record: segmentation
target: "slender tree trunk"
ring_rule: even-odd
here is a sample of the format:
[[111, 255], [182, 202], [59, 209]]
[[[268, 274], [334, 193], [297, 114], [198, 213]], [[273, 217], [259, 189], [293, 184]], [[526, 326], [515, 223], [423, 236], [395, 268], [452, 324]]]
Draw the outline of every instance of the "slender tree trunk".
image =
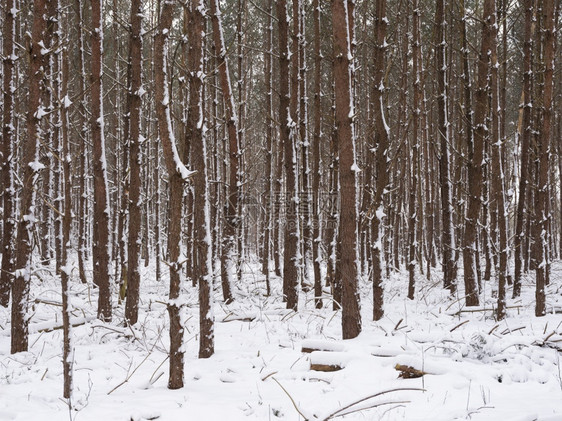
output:
[[203, 103], [204, 47], [203, 36], [205, 29], [205, 6], [203, 0], [192, 0], [190, 5], [188, 31], [189, 48], [188, 53], [189, 87], [189, 110], [187, 124], [187, 136], [191, 145], [191, 161], [195, 172], [193, 176], [194, 200], [194, 236], [193, 275], [199, 287], [200, 338], [199, 345], [199, 358], [209, 358], [214, 352], [214, 316], [212, 310], [212, 255], [210, 221], [210, 207], [206, 160], [207, 155], [204, 135], [206, 131], [203, 110]]
[[158, 121], [159, 134], [169, 176], [168, 241], [168, 255], [170, 270], [170, 285], [168, 309], [170, 321], [170, 364], [168, 388], [175, 389], [183, 387], [184, 358], [183, 339], [183, 328], [180, 315], [181, 309], [179, 302], [181, 281], [180, 276], [181, 271], [180, 254], [180, 244], [182, 213], [182, 200], [184, 184], [191, 175], [181, 161], [177, 148], [171, 121], [168, 73], [168, 54], [170, 30], [174, 13], [175, 0], [162, 0], [161, 5], [160, 18], [155, 38], [154, 47], [155, 98]]
[[375, 79], [373, 84], [372, 105], [374, 112], [374, 144], [376, 148], [375, 163], [376, 182], [372, 206], [371, 233], [371, 250], [373, 293], [373, 320], [380, 320], [384, 314], [384, 300], [382, 284], [381, 255], [381, 225], [384, 214], [383, 209], [384, 193], [389, 181], [388, 172], [389, 130], [385, 117], [384, 102], [386, 49], [387, 51], [386, 34], [388, 22], [386, 16], [386, 0], [377, 0], [375, 4], [375, 52], [374, 61]]
[[411, 139], [412, 144], [411, 151], [411, 163], [409, 209], [409, 239], [408, 237], [409, 248], [408, 265], [409, 277], [408, 298], [413, 300], [415, 291], [415, 270], [416, 244], [418, 244], [420, 239], [416, 237], [416, 229], [418, 213], [416, 205], [416, 195], [418, 187], [418, 168], [420, 139], [419, 126], [419, 122], [421, 111], [421, 81], [420, 62], [421, 58], [420, 45], [420, 13], [418, 0], [414, 0], [413, 5], [413, 37], [412, 41], [413, 83], [413, 102], [412, 129], [413, 131]]
[[539, 136], [538, 152], [539, 172], [538, 177], [537, 196], [535, 202], [535, 216], [539, 234], [535, 240], [537, 245], [536, 288], [535, 296], [536, 300], [535, 314], [538, 318], [546, 314], [545, 294], [548, 242], [547, 243], [548, 228], [547, 202], [548, 196], [548, 175], [550, 162], [549, 157], [549, 150], [552, 127], [553, 82], [555, 46], [554, 19], [554, 0], [542, 0], [542, 13], [541, 22], [543, 26], [543, 42], [544, 54], [542, 64], [544, 71], [543, 105], [542, 114], [542, 125]]
[[125, 319], [128, 324], [134, 325], [138, 319], [138, 311], [140, 283], [140, 267], [141, 225], [141, 156], [142, 138], [141, 131], [142, 117], [141, 113], [143, 89], [142, 82], [142, 48], [143, 44], [142, 39], [143, 13], [141, 0], [132, 0], [131, 4], [130, 19], [131, 25], [129, 45], [130, 72], [129, 97], [129, 143], [129, 201], [128, 205], [129, 215], [127, 265], [127, 297], [125, 309]]
[[312, 220], [311, 213], [312, 209], [311, 202], [310, 151], [308, 119], [307, 69], [306, 56], [307, 43], [306, 42], [305, 8], [303, 0], [299, 0], [299, 12], [298, 16], [299, 24], [298, 49], [299, 53], [299, 74], [298, 78], [299, 86], [299, 130], [301, 153], [302, 158], [301, 163], [302, 192], [299, 196], [299, 208], [301, 212], [302, 236], [302, 260], [303, 274], [302, 283], [305, 291], [311, 289], [310, 271], [313, 250], [312, 227]]
[[68, 94], [69, 64], [68, 49], [63, 49], [62, 74], [62, 99], [61, 118], [62, 140], [62, 153], [59, 158], [62, 160], [63, 176], [63, 184], [64, 188], [62, 197], [64, 198], [63, 206], [61, 250], [61, 268], [60, 268], [62, 296], [63, 340], [63, 377], [64, 381], [63, 392], [63, 397], [70, 400], [73, 384], [73, 377], [72, 373], [73, 355], [71, 340], [70, 313], [71, 309], [69, 297], [69, 283], [71, 275], [71, 270], [69, 259], [70, 239], [72, 219], [72, 184], [71, 161], [69, 138], [69, 131], [70, 127], [69, 123], [68, 110], [71, 104]]
[[10, 294], [14, 278], [15, 248], [16, 225], [17, 221], [16, 210], [16, 195], [14, 182], [15, 160], [15, 132], [14, 97], [17, 75], [15, 67], [16, 58], [14, 45], [16, 33], [16, 27], [15, 4], [14, 0], [7, 0], [5, 4], [3, 26], [3, 110], [2, 133], [2, 155], [3, 219], [2, 260], [2, 265], [0, 275], [0, 306], [8, 307]]
[[440, 145], [439, 170], [439, 180], [441, 192], [442, 237], [441, 241], [443, 265], [444, 287], [448, 289], [452, 295], [456, 290], [456, 279], [454, 279], [455, 269], [455, 262], [453, 258], [454, 239], [452, 221], [452, 205], [449, 166], [449, 139], [448, 106], [447, 89], [446, 82], [447, 72], [445, 30], [444, 0], [436, 0], [435, 22], [437, 33], [437, 41], [436, 62], [438, 85], [438, 133]]
[[321, 98], [321, 88], [322, 66], [320, 28], [321, 23], [320, 14], [320, 4], [319, 0], [313, 0], [313, 11], [314, 41], [313, 45], [314, 51], [314, 83], [313, 88], [314, 102], [313, 106], [314, 110], [312, 157], [313, 163], [312, 186], [312, 213], [313, 235], [313, 248], [312, 252], [314, 280], [315, 308], [323, 308], [322, 297], [321, 260], [320, 249], [321, 242], [320, 215], [320, 189], [321, 169], [320, 144], [322, 136], [321, 125], [322, 121]]
[[263, 257], [262, 272], [264, 273], [266, 281], [266, 292], [267, 296], [271, 295], [270, 275], [269, 262], [270, 264], [271, 234], [273, 220], [272, 183], [273, 141], [273, 109], [272, 74], [273, 46], [273, 24], [272, 20], [273, 12], [273, 0], [268, 0], [268, 13], [265, 34], [264, 71], [266, 99], [266, 159], [265, 182], [265, 226], [263, 248], [264, 253]]
[[293, 124], [290, 119], [289, 112], [290, 105], [289, 76], [290, 65], [288, 41], [288, 17], [286, 0], [279, 0], [277, 4], [279, 51], [279, 70], [280, 74], [279, 89], [280, 98], [279, 103], [280, 141], [284, 149], [284, 158], [286, 189], [286, 210], [284, 230], [284, 263], [283, 278], [284, 294], [287, 300], [287, 308], [297, 310], [298, 304], [298, 261], [297, 257], [298, 247], [298, 230], [296, 212], [296, 197], [297, 191], [295, 173], [296, 161], [294, 139], [294, 132], [291, 128]]
[[336, 107], [336, 121], [338, 144], [338, 151], [340, 166], [339, 179], [340, 185], [341, 211], [339, 228], [340, 232], [341, 255], [342, 297], [342, 335], [345, 340], [358, 336], [361, 330], [360, 299], [358, 289], [358, 277], [357, 228], [357, 212], [356, 173], [358, 169], [355, 159], [355, 139], [353, 127], [354, 101], [352, 94], [352, 66], [351, 41], [349, 27], [349, 12], [346, 0], [332, 0], [332, 16], [334, 43], [334, 72]]
[[223, 92], [225, 108], [227, 130], [229, 142], [229, 150], [230, 174], [228, 186], [227, 208], [225, 217], [224, 234], [225, 241], [222, 252], [221, 261], [222, 268], [221, 275], [224, 302], [228, 303], [234, 300], [231, 288], [234, 279], [236, 262], [236, 237], [240, 221], [238, 213], [239, 189], [239, 143], [237, 128], [238, 120], [230, 80], [229, 70], [223, 33], [220, 8], [217, 0], [210, 0], [214, 42], [217, 53], [217, 66], [219, 70], [221, 87]]
[[81, 96], [79, 110], [80, 137], [81, 143], [80, 163], [79, 192], [79, 211], [78, 254], [78, 266], [81, 283], [87, 283], [86, 270], [86, 249], [87, 245], [86, 236], [87, 225], [86, 192], [86, 183], [87, 163], [86, 154], [88, 141], [88, 132], [86, 116], [86, 88], [85, 51], [83, 29], [84, 22], [82, 4], [80, 0], [75, 0], [76, 20], [76, 26], [79, 50], [78, 55], [78, 62]]
[[503, 111], [500, 108], [499, 85], [499, 67], [497, 49], [497, 42], [498, 34], [496, 22], [496, 0], [492, 0], [490, 19], [491, 32], [490, 65], [492, 131], [490, 139], [490, 144], [492, 151], [492, 179], [496, 213], [497, 213], [497, 220], [498, 244], [497, 251], [499, 263], [498, 270], [498, 290], [497, 319], [500, 320], [506, 316], [506, 287], [508, 250], [507, 235], [507, 212], [505, 204], [504, 179], [504, 171], [502, 159], [502, 154], [504, 141], [501, 137], [500, 128], [500, 115]]
[[11, 354], [28, 350], [28, 333], [29, 318], [28, 314], [30, 287], [32, 268], [32, 244], [36, 221], [35, 210], [36, 196], [35, 192], [37, 179], [43, 166], [39, 161], [39, 144], [41, 136], [41, 119], [46, 111], [42, 103], [44, 88], [41, 69], [45, 64], [47, 56], [42, 54], [42, 40], [46, 30], [46, 0], [34, 0], [33, 5], [33, 20], [28, 80], [29, 88], [29, 97], [27, 115], [27, 133], [23, 150], [23, 168], [22, 187], [20, 195], [21, 214], [18, 219], [16, 250], [15, 278], [12, 290], [11, 331]]
[[92, 10], [92, 17], [91, 48], [92, 52], [91, 69], [91, 125], [93, 152], [94, 198], [93, 252], [93, 274], [99, 288], [98, 309], [98, 318], [105, 321], [110, 321], [112, 316], [109, 265], [110, 260], [109, 245], [109, 207], [106, 153], [105, 155], [103, 96], [102, 70], [103, 48], [103, 9], [102, 0], [91, 0]]
[[525, 242], [523, 236], [523, 232], [525, 217], [527, 189], [529, 174], [528, 169], [529, 157], [530, 139], [532, 131], [531, 122], [531, 113], [533, 105], [533, 100], [531, 96], [532, 46], [532, 25], [534, 11], [533, 0], [523, 0], [523, 6], [525, 15], [524, 42], [523, 52], [524, 56], [523, 61], [523, 89], [522, 100], [523, 114], [519, 134], [521, 141], [520, 173], [519, 184], [519, 192], [514, 240], [514, 274], [513, 297], [518, 297], [521, 292], [522, 253]]

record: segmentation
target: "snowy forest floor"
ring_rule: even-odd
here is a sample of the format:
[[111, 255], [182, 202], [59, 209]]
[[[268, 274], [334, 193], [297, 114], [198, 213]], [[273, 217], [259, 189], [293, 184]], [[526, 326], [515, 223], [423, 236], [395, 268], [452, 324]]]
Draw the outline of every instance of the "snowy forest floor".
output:
[[[198, 313], [196, 288], [184, 284], [187, 300], [185, 342], [185, 388], [173, 391], [168, 390], [168, 347], [167, 282], [155, 283], [152, 267], [143, 269], [139, 323], [132, 328], [123, 328], [123, 305], [114, 306], [114, 322], [106, 325], [95, 319], [98, 291], [76, 282], [71, 283], [72, 323], [86, 322], [72, 329], [74, 349], [74, 389], [71, 407], [62, 399], [62, 329], [53, 329], [61, 324], [59, 280], [49, 270], [39, 270], [31, 288], [33, 307], [30, 323], [30, 351], [10, 356], [10, 309], [0, 308], [0, 420], [212, 420], [324, 420], [333, 415], [345, 420], [562, 420], [562, 372], [559, 346], [562, 350], [562, 263], [554, 263], [547, 295], [547, 317], [534, 317], [534, 276], [525, 276], [522, 298], [508, 301], [508, 318], [498, 323], [494, 318], [495, 298], [493, 292], [495, 282], [484, 282], [482, 306], [467, 313], [461, 291], [457, 300], [449, 297], [442, 288], [438, 271], [428, 280], [419, 274], [416, 300], [407, 300], [407, 272], [395, 273], [385, 284], [385, 316], [380, 322], [371, 322], [372, 300], [368, 280], [362, 282], [363, 333], [355, 340], [341, 341], [341, 312], [334, 312], [326, 298], [324, 309], [315, 310], [312, 293], [302, 293], [298, 314], [285, 310], [280, 298], [281, 280], [273, 277], [273, 297], [265, 297], [264, 279], [255, 265], [247, 265], [242, 283], [237, 285], [237, 301], [225, 307], [220, 300], [220, 291], [216, 291], [215, 319], [216, 354], [208, 360], [198, 359]], [[411, 379], [398, 378], [397, 363], [427, 372], [423, 377]], [[310, 370], [311, 359], [324, 364], [340, 364], [342, 371], [320, 372]], [[332, 350], [310, 354], [301, 352], [303, 342]], [[395, 389], [411, 389], [386, 393], [350, 406], [364, 398]]]

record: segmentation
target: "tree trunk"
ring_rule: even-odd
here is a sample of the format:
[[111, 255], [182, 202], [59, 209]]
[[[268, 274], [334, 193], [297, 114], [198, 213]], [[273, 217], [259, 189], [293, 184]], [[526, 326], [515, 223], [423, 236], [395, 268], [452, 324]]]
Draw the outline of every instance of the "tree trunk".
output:
[[66, 48], [63, 52], [62, 77], [62, 103], [61, 114], [62, 142], [62, 153], [60, 157], [63, 165], [63, 184], [64, 188], [62, 197], [64, 198], [63, 207], [61, 249], [61, 266], [60, 270], [61, 280], [63, 331], [63, 377], [64, 381], [63, 390], [63, 397], [67, 399], [71, 398], [73, 379], [72, 371], [73, 357], [73, 353], [71, 341], [70, 313], [71, 309], [69, 297], [69, 283], [71, 276], [71, 269], [68, 254], [70, 246], [70, 239], [72, 219], [72, 185], [71, 162], [69, 135], [70, 126], [69, 124], [68, 109], [71, 103], [68, 97], [69, 62], [68, 51]]
[[188, 57], [189, 83], [189, 111], [187, 125], [187, 137], [191, 143], [191, 161], [195, 172], [193, 176], [194, 200], [194, 234], [193, 275], [199, 287], [199, 307], [200, 325], [199, 358], [208, 358], [214, 354], [214, 316], [212, 310], [212, 258], [209, 193], [206, 161], [207, 157], [206, 146], [204, 135], [206, 131], [203, 112], [203, 103], [204, 47], [203, 36], [205, 29], [204, 0], [191, 0], [189, 14], [188, 37], [189, 42]]
[[519, 184], [519, 193], [514, 240], [514, 274], [513, 297], [519, 297], [521, 289], [522, 255], [525, 242], [523, 236], [523, 232], [525, 217], [527, 189], [529, 174], [528, 170], [529, 162], [529, 157], [530, 139], [532, 131], [531, 122], [531, 113], [533, 105], [533, 98], [531, 97], [532, 43], [532, 32], [534, 8], [533, 0], [523, 0], [523, 6], [525, 17], [523, 57], [523, 85], [522, 104], [523, 110], [522, 123], [520, 127], [519, 134], [521, 141], [520, 173]]
[[15, 162], [15, 141], [14, 130], [15, 126], [14, 103], [14, 93], [17, 76], [15, 65], [16, 58], [14, 45], [16, 33], [16, 27], [15, 4], [14, 0], [7, 0], [5, 4], [3, 26], [3, 110], [2, 133], [2, 166], [3, 226], [2, 253], [2, 265], [0, 275], [0, 306], [8, 307], [10, 294], [14, 278], [15, 241], [17, 220], [16, 211], [16, 200], [14, 180]]
[[537, 192], [535, 203], [535, 216], [539, 234], [535, 240], [537, 245], [536, 288], [535, 296], [536, 300], [535, 315], [539, 317], [546, 315], [545, 293], [548, 243], [547, 242], [548, 222], [547, 207], [548, 191], [549, 153], [550, 139], [552, 131], [553, 74], [555, 48], [554, 25], [554, 0], [543, 0], [541, 10], [542, 14], [541, 21], [543, 25], [543, 46], [544, 56], [541, 64], [544, 69], [543, 79], [544, 83], [543, 93], [542, 124], [539, 135], [538, 143], [538, 156], [539, 168]]
[[141, 149], [142, 145], [141, 124], [142, 117], [141, 113], [143, 89], [142, 84], [142, 61], [143, 57], [142, 50], [143, 42], [142, 37], [143, 13], [141, 0], [132, 0], [131, 5], [130, 17], [131, 25], [129, 45], [130, 75], [128, 90], [130, 108], [129, 113], [129, 187], [128, 208], [129, 212], [127, 254], [127, 283], [126, 287], [127, 295], [125, 310], [125, 317], [126, 323], [133, 325], [138, 321], [138, 311], [140, 282], [141, 208]]
[[[283, 280], [284, 292], [287, 302], [287, 308], [298, 310], [298, 262], [297, 258], [298, 248], [298, 230], [296, 210], [297, 203], [295, 203], [297, 191], [295, 172], [296, 168], [296, 161], [294, 139], [295, 131], [291, 129], [292, 125], [289, 114], [290, 103], [297, 100], [290, 101], [289, 82], [289, 72], [290, 66], [288, 40], [288, 17], [286, 0], [279, 0], [277, 4], [277, 12], [279, 36], [279, 70], [280, 74], [279, 89], [280, 100], [279, 101], [280, 141], [284, 149], [284, 159], [286, 187], [285, 201], [286, 207], [286, 217], [284, 227], [284, 261]], [[293, 98], [293, 92], [290, 97]]]
[[313, 165], [312, 182], [312, 216], [313, 232], [312, 257], [313, 261], [315, 308], [323, 308], [322, 297], [321, 260], [320, 249], [321, 242], [320, 215], [320, 182], [321, 176], [320, 159], [320, 144], [322, 136], [321, 127], [322, 120], [321, 99], [321, 88], [322, 66], [320, 28], [321, 23], [320, 14], [320, 5], [319, 0], [314, 0], [312, 5], [313, 11], [314, 33], [313, 53], [314, 59], [314, 82], [313, 86], [314, 104], [313, 103], [314, 112], [312, 158]]
[[170, 364], [168, 388], [175, 389], [183, 387], [184, 358], [183, 341], [183, 328], [180, 315], [181, 305], [178, 301], [180, 294], [181, 279], [180, 281], [181, 264], [179, 260], [182, 212], [182, 200], [184, 184], [191, 174], [181, 161], [178, 152], [171, 122], [168, 71], [168, 40], [174, 12], [175, 0], [162, 0], [160, 18], [154, 44], [155, 99], [158, 122], [159, 134], [169, 176], [169, 205], [168, 216], [169, 220], [168, 233], [168, 255], [170, 270], [170, 284], [168, 310], [170, 321]]
[[213, 33], [215, 48], [218, 53], [217, 60], [217, 66], [219, 70], [221, 87], [223, 92], [229, 145], [230, 178], [229, 178], [224, 230], [224, 237], [225, 241], [222, 252], [221, 261], [222, 269], [221, 274], [224, 303], [230, 303], [234, 299], [231, 288], [234, 279], [236, 262], [236, 237], [240, 223], [238, 212], [240, 174], [239, 173], [239, 148], [240, 144], [237, 129], [238, 120], [234, 103], [224, 40], [221, 17], [218, 0], [210, 0], [211, 8]]
[[11, 354], [28, 350], [28, 333], [29, 318], [28, 314], [30, 287], [32, 268], [32, 244], [36, 221], [35, 210], [36, 195], [35, 191], [38, 175], [43, 166], [39, 161], [39, 146], [41, 135], [40, 127], [41, 119], [46, 111], [42, 103], [42, 99], [45, 87], [42, 82], [42, 69], [48, 56], [42, 54], [42, 40], [46, 30], [46, 0], [35, 0], [33, 4], [33, 21], [28, 79], [29, 89], [29, 97], [27, 115], [27, 133], [23, 150], [23, 184], [20, 195], [21, 216], [18, 220], [16, 250], [15, 278], [12, 290], [11, 331]]
[[265, 35], [264, 68], [266, 112], [266, 158], [265, 181], [265, 224], [263, 247], [263, 255], [262, 272], [264, 273], [266, 282], [266, 295], [271, 296], [270, 274], [269, 263], [270, 263], [271, 237], [272, 225], [273, 221], [272, 182], [273, 142], [273, 116], [272, 112], [273, 102], [272, 82], [273, 38], [273, 24], [272, 20], [273, 10], [273, 0], [268, 0], [268, 14]]
[[342, 291], [342, 335], [344, 339], [356, 338], [361, 331], [360, 299], [358, 289], [358, 282], [357, 223], [357, 214], [356, 173], [358, 169], [355, 159], [355, 147], [353, 126], [354, 106], [352, 91], [351, 69], [352, 65], [351, 42], [349, 27], [349, 13], [346, 0], [332, 0], [332, 16], [334, 43], [334, 72], [336, 107], [336, 121], [340, 170], [339, 175], [340, 189], [341, 211], [339, 227], [340, 231]]
[[440, 145], [439, 170], [439, 180], [441, 192], [442, 237], [441, 242], [443, 265], [444, 287], [448, 289], [452, 295], [456, 290], [456, 279], [454, 279], [455, 269], [455, 262], [453, 258], [454, 240], [452, 218], [452, 207], [451, 190], [449, 172], [449, 138], [448, 107], [447, 88], [446, 84], [447, 72], [445, 30], [444, 0], [436, 0], [435, 22], [437, 34], [437, 41], [436, 62], [438, 85], [438, 133]]
[[106, 154], [105, 153], [104, 126], [102, 69], [103, 49], [103, 13], [102, 0], [91, 0], [92, 10], [91, 57], [91, 127], [93, 150], [94, 202], [93, 247], [92, 253], [93, 257], [93, 276], [97, 283], [99, 289], [98, 306], [98, 318], [105, 321], [111, 321], [112, 314], [109, 266], [110, 257], [109, 250], [109, 207]]
[[389, 151], [389, 129], [386, 122], [384, 109], [385, 73], [386, 52], [387, 48], [386, 37], [387, 26], [386, 9], [386, 0], [377, 0], [375, 4], [375, 23], [374, 21], [376, 46], [374, 61], [375, 71], [375, 79], [373, 84], [372, 105], [374, 112], [374, 139], [373, 143], [376, 149], [375, 162], [376, 183], [371, 210], [371, 248], [373, 295], [373, 320], [380, 320], [384, 314], [384, 300], [382, 284], [381, 255], [381, 223], [384, 215], [383, 208], [384, 193], [389, 181], [387, 156]]

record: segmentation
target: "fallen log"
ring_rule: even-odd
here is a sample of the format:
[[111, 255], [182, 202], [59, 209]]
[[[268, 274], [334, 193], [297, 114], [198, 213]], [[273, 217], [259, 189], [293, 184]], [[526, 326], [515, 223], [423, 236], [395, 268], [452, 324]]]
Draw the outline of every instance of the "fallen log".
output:
[[417, 369], [411, 366], [409, 366], [401, 364], [396, 364], [394, 368], [401, 373], [398, 376], [399, 378], [408, 379], [418, 378], [424, 376], [422, 375], [429, 374], [429, 373]]

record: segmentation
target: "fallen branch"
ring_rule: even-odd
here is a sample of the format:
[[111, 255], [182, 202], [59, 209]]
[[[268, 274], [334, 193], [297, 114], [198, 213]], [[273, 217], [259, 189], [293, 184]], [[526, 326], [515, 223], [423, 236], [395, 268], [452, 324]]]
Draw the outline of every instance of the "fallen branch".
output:
[[[415, 388], [397, 388], [384, 391], [362, 398], [347, 405], [333, 412], [327, 416], [321, 419], [323, 421], [327, 421], [333, 418], [349, 414], [351, 412], [345, 412], [345, 411], [358, 404], [373, 398], [386, 394], [399, 391], [425, 391], [425, 389]], [[381, 405], [385, 405], [395, 403], [404, 403], [402, 402], [383, 402], [362, 409], [368, 409], [376, 407]]]
[[274, 377], [271, 378], [279, 385], [279, 386], [289, 398], [297, 412], [305, 419], [303, 420], [308, 420], [308, 416], [307, 418], [298, 407], [296, 403], [293, 398], [278, 380]]

